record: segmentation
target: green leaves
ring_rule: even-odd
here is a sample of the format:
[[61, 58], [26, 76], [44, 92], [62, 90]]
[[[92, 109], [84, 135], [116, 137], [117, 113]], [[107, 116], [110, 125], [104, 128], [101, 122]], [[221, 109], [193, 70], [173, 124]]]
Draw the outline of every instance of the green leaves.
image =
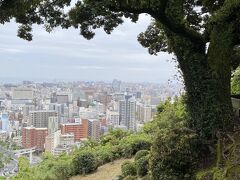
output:
[[32, 37], [31, 31], [32, 33], [32, 27], [28, 25], [21, 25], [20, 27], [19, 25], [18, 33], [18, 37], [19, 37], [28, 41], [31, 41], [33, 36]]
[[240, 93], [240, 65], [233, 74], [233, 76], [231, 80], [231, 91], [233, 95], [239, 95]]
[[158, 24], [153, 22], [152, 24], [148, 26], [147, 30], [143, 33], [140, 33], [138, 37], [138, 40], [143, 47], [148, 48], [149, 54], [153, 55], [157, 55], [157, 53], [161, 51], [165, 52], [169, 49], [168, 48], [167, 38], [165, 33], [161, 27], [157, 25]]

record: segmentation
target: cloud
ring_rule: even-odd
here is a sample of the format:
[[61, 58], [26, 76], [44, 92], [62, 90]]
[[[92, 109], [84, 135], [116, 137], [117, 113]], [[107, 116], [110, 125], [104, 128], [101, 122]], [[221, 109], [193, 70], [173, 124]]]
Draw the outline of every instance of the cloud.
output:
[[149, 16], [141, 15], [139, 22], [135, 24], [129, 20], [125, 20], [125, 23], [117, 28], [111, 35], [107, 35], [103, 30], [97, 30], [95, 38], [89, 41], [79, 35], [79, 30], [74, 29], [64, 30], [59, 28], [50, 34], [44, 31], [43, 27], [39, 26], [34, 26], [34, 38], [32, 42], [25, 41], [16, 37], [17, 24], [10, 23], [0, 27], [0, 38], [1, 42], [0, 47], [1, 56], [0, 59], [1, 67], [0, 76], [3, 77], [21, 80], [25, 79], [51, 80], [55, 79], [64, 80], [101, 80], [110, 81], [115, 78], [128, 81], [136, 81], [165, 82], [177, 72], [175, 68], [176, 64], [166, 60], [172, 60], [172, 55], [165, 53], [161, 53], [157, 56], [152, 56], [148, 54], [147, 49], [144, 49], [137, 41], [137, 35], [146, 29], [151, 20]]
[[15, 53], [13, 54], [18, 53], [22, 53], [25, 51], [18, 49], [16, 49], [8, 47], [0, 47], [0, 52], [3, 53]]

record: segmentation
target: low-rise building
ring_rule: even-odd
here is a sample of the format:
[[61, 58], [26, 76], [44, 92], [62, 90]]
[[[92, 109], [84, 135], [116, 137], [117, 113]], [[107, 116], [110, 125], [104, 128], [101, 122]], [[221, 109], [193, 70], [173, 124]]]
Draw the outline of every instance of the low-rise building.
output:
[[60, 141], [59, 145], [63, 147], [68, 146], [73, 146], [75, 141], [74, 140], [74, 134], [73, 133], [70, 133], [66, 134], [61, 134], [60, 137]]

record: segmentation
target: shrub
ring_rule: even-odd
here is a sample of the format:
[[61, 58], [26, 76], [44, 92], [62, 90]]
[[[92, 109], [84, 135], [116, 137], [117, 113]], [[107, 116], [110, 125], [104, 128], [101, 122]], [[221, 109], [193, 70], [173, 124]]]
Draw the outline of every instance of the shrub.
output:
[[148, 156], [143, 156], [143, 157], [139, 159], [134, 163], [136, 163], [136, 167], [138, 176], [142, 177], [148, 174], [148, 170], [149, 166], [148, 162], [149, 158]]
[[131, 157], [136, 154], [139, 150], [150, 150], [150, 148], [152, 144], [149, 136], [145, 134], [133, 134], [133, 135], [126, 137], [122, 139], [119, 145], [121, 148], [123, 152], [123, 154], [122, 152], [123, 157]]
[[145, 140], [136, 140], [135, 142], [131, 144], [131, 146], [133, 150], [133, 154], [135, 154], [140, 150], [150, 150], [151, 144], [149, 141]]
[[94, 154], [90, 152], [82, 152], [78, 154], [73, 158], [73, 164], [75, 171], [76, 174], [90, 173], [96, 170], [97, 168], [97, 162]]
[[57, 163], [54, 167], [54, 168], [53, 172], [57, 180], [66, 180], [70, 178], [72, 171], [72, 170], [69, 164], [63, 162], [61, 163]]
[[150, 160], [150, 167], [153, 178], [153, 180], [158, 180], [179, 179], [184, 180], [193, 178], [194, 171], [196, 167], [196, 164], [199, 153], [198, 152], [200, 147], [199, 141], [195, 133], [190, 130], [182, 128], [177, 128], [172, 130], [166, 131], [163, 133], [159, 132], [155, 140], [152, 150]]
[[114, 154], [113, 154], [111, 146], [99, 146], [97, 150], [96, 151], [96, 155], [99, 162], [99, 164], [102, 164], [100, 165], [113, 161], [115, 159]]
[[133, 176], [137, 175], [137, 172], [135, 163], [129, 161], [125, 161], [127, 162], [124, 162], [121, 166], [122, 175], [125, 177], [129, 176]]
[[118, 145], [119, 149], [121, 152], [120, 151], [121, 157], [127, 158], [131, 158], [132, 157], [134, 153], [133, 152], [133, 148], [132, 150], [131, 144], [127, 143], [123, 144], [121, 143], [119, 146]]
[[134, 158], [135, 162], [136, 161], [141, 158], [148, 155], [149, 153], [149, 151], [147, 150], [141, 150], [137, 152]]

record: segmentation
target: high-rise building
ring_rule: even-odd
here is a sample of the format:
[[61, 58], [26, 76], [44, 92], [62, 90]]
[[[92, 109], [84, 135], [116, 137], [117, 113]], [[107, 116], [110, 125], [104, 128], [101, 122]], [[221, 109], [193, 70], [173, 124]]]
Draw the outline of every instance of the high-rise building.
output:
[[129, 95], [125, 95], [125, 97], [124, 99], [119, 101], [119, 113], [120, 125], [125, 126], [127, 129], [135, 131], [136, 129], [136, 100], [133, 96]]
[[46, 128], [42, 128], [28, 127], [24, 127], [22, 131], [22, 146], [25, 148], [31, 148], [36, 147], [36, 149], [41, 151], [44, 150], [45, 140], [45, 139], [48, 134], [48, 129]]
[[22, 109], [23, 113], [23, 122], [29, 122], [29, 113], [30, 111], [34, 111], [35, 110], [35, 106], [32, 104], [25, 104]]
[[62, 134], [67, 134], [71, 133], [74, 134], [74, 141], [77, 142], [82, 141], [80, 140], [88, 137], [88, 123], [89, 123], [87, 119], [83, 119], [82, 118], [81, 123], [70, 123], [62, 124], [60, 125], [61, 133]]
[[49, 117], [55, 117], [57, 116], [57, 112], [56, 111], [46, 110], [42, 110], [38, 111], [30, 111], [29, 116], [30, 117], [29, 120], [29, 125], [32, 126], [36, 127], [37, 128], [47, 128], [48, 126], [49, 121]]
[[46, 135], [45, 142], [45, 151], [47, 152], [51, 152], [52, 154], [54, 150], [60, 143], [60, 141], [61, 131], [59, 130], [55, 132], [51, 134], [50, 133], [47, 137]]
[[142, 123], [149, 121], [152, 119], [152, 107], [150, 105], [146, 105], [141, 103], [137, 103], [136, 110], [137, 111], [136, 115], [136, 119]]
[[100, 121], [96, 119], [89, 119], [88, 122], [88, 136], [93, 139], [97, 141], [100, 139], [100, 134], [101, 130], [100, 125]]
[[119, 126], [120, 125], [119, 118], [119, 112], [115, 111], [113, 111], [107, 110], [106, 115], [107, 123], [108, 125]]
[[64, 115], [64, 105], [62, 104], [54, 103], [50, 103], [49, 106], [49, 110], [56, 111], [60, 117], [63, 113]]
[[54, 117], [49, 117], [48, 120], [48, 134], [52, 134], [58, 130], [59, 128], [59, 121], [57, 116], [52, 116]]

